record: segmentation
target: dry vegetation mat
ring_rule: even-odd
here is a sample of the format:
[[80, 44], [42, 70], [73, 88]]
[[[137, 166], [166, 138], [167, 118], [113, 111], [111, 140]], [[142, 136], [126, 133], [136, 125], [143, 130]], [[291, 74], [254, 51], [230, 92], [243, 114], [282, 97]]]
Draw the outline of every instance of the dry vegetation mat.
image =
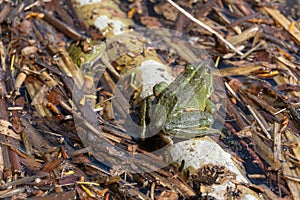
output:
[[[300, 199], [300, 58], [300, 8], [294, 1], [214, 0], [174, 1], [138, 0], [120, 1], [116, 0], [88, 1], [66, 0], [36, 1], [32, 0], [18, 1], [0, 1], [0, 199], [205, 199], [279, 199]], [[151, 95], [154, 84], [163, 80], [170, 85], [155, 96]], [[166, 108], [165, 114], [155, 107], [151, 116], [149, 104], [160, 103]], [[191, 104], [193, 98], [197, 98], [198, 108]], [[170, 152], [171, 161], [166, 158], [165, 152]], [[193, 93], [185, 88], [192, 88]], [[167, 147], [164, 151], [156, 151]], [[205, 156], [207, 163], [203, 162]]]

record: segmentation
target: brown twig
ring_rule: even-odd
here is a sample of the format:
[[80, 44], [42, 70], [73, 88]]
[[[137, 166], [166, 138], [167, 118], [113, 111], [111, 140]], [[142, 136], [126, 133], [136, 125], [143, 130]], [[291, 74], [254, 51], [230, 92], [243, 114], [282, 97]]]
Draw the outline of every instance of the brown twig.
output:
[[203, 28], [212, 33], [228, 46], [231, 49], [238, 54], [242, 56], [243, 54], [242, 52], [237, 49], [229, 42], [224, 38], [217, 32], [210, 27], [194, 17], [189, 13], [182, 8], [174, 2], [171, 0], [167, 0], [169, 3], [182, 13], [191, 20]]

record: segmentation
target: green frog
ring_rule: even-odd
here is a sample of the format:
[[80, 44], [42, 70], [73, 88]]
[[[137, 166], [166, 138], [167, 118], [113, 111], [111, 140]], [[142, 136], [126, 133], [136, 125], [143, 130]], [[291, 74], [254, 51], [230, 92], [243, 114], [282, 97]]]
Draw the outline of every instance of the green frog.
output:
[[83, 73], [82, 72], [83, 78], [83, 82], [81, 88], [81, 92], [83, 92], [82, 97], [79, 102], [80, 105], [85, 105], [87, 102], [93, 110], [96, 106], [96, 99], [94, 79], [97, 73], [101, 72], [102, 67], [99, 67], [99, 64], [102, 59], [104, 52], [105, 54], [106, 47], [105, 43], [100, 41], [92, 41], [88, 39], [86, 40], [80, 41], [80, 43], [73, 43], [69, 46], [67, 50], [70, 56], [74, 62], [80, 69]]
[[[213, 90], [213, 80], [210, 67], [205, 61], [195, 66], [191, 65], [187, 65], [182, 73], [169, 85], [162, 83], [155, 85], [153, 89], [153, 96], [150, 96], [144, 100], [142, 107], [141, 125], [143, 126], [143, 132], [140, 134], [142, 139], [153, 135], [160, 132], [160, 135], [164, 142], [171, 143], [173, 138], [192, 138], [198, 136], [202, 136], [210, 132], [210, 128], [213, 123], [213, 114], [215, 111], [215, 106], [209, 99]], [[149, 124], [145, 125], [147, 121]]]
[[81, 41], [80, 45], [75, 43], [71, 44], [67, 50], [69, 54], [77, 66], [81, 68], [84, 71], [88, 70], [89, 71], [93, 70], [94, 67], [95, 69], [95, 63], [101, 59], [106, 49], [106, 44], [103, 42], [99, 41], [83, 40], [85, 41]]

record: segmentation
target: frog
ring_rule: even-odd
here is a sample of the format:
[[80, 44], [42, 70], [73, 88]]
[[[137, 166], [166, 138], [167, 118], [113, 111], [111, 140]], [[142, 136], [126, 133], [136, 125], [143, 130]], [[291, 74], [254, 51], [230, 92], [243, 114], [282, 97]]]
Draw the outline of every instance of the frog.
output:
[[210, 99], [213, 89], [213, 79], [210, 65], [204, 61], [196, 65], [190, 64], [186, 65], [186, 66], [182, 73], [178, 75], [174, 81], [168, 85], [164, 82], [157, 84], [153, 87], [153, 94], [144, 99], [141, 108], [141, 125], [143, 130], [140, 137], [144, 140], [146, 136], [149, 137], [159, 132], [161, 139], [166, 143], [173, 143], [173, 138], [192, 138], [205, 135], [211, 132], [211, 127], [214, 122], [213, 115], [216, 111], [215, 106]]
[[87, 102], [94, 110], [96, 107], [96, 98], [94, 78], [96, 77], [97, 73], [101, 72], [102, 67], [99, 67], [106, 49], [106, 44], [101, 41], [96, 41], [87, 39], [78, 42], [70, 44], [67, 50], [74, 63], [80, 68], [83, 76], [83, 82], [80, 90], [83, 92], [82, 97], [79, 101], [79, 105], [85, 105]]
[[81, 44], [73, 43], [69, 46], [67, 50], [70, 56], [77, 66], [80, 68], [86, 73], [95, 69], [96, 67], [96, 62], [100, 60], [102, 57], [106, 49], [106, 45], [105, 42], [86, 39], [87, 40], [80, 41], [80, 43]]

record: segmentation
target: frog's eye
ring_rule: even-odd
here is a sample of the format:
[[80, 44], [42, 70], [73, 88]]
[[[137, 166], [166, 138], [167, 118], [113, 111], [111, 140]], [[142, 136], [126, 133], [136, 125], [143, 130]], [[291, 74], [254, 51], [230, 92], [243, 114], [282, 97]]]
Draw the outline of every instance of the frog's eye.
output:
[[157, 84], [153, 87], [153, 93], [156, 98], [163, 90], [165, 90], [168, 86], [168, 84], [166, 82], [162, 82]]
[[188, 64], [187, 66], [186, 64], [185, 70], [192, 71], [196, 68], [192, 65], [190, 64]]

